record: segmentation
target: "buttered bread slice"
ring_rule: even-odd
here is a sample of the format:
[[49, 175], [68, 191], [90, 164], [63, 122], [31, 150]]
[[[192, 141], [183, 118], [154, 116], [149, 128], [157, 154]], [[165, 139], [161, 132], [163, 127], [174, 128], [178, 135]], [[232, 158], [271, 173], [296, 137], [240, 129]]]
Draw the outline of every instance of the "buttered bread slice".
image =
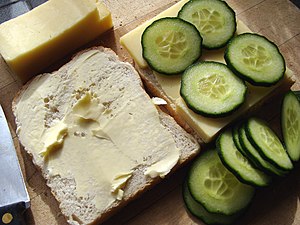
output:
[[13, 108], [17, 126], [17, 134], [21, 143], [25, 149], [33, 158], [34, 163], [40, 168], [53, 194], [60, 203], [60, 208], [70, 224], [91, 224], [102, 221], [123, 205], [150, 187], [161, 178], [165, 177], [173, 169], [193, 157], [199, 151], [199, 145], [192, 136], [187, 133], [169, 116], [162, 112], [154, 105], [142, 86], [139, 76], [130, 64], [119, 61], [114, 52], [101, 46], [78, 53], [71, 61], [56, 72], [40, 75], [27, 84], [14, 99]]

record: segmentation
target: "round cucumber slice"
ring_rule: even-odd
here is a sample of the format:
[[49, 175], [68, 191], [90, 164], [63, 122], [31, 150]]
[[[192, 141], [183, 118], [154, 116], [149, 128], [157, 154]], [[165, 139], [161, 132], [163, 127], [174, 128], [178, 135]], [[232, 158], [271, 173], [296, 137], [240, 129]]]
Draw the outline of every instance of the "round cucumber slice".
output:
[[281, 79], [282, 79], [286, 69], [285, 65], [285, 61], [278, 48], [274, 43], [270, 41], [266, 38], [260, 35], [251, 33], [245, 33], [237, 36], [232, 39], [229, 43], [225, 52], [225, 59], [229, 68], [230, 68], [238, 75], [242, 78], [246, 80], [250, 83], [254, 85], [263, 86], [270, 86], [275, 84]]
[[279, 169], [272, 164], [261, 156], [258, 151], [249, 140], [246, 134], [245, 127], [243, 124], [239, 129], [239, 137], [240, 143], [249, 160], [252, 161], [253, 165], [257, 168], [272, 176], [284, 176], [286, 175], [286, 171], [281, 171], [283, 170]]
[[179, 18], [166, 17], [155, 21], [145, 29], [142, 35], [142, 41], [141, 41], [144, 59], [145, 59], [150, 67], [157, 72], [169, 75], [181, 73], [190, 65], [196, 61], [201, 55], [202, 38], [196, 28], [191, 24]]
[[196, 217], [202, 220], [208, 225], [212, 225], [216, 224], [221, 225], [228, 225], [233, 223], [240, 215], [241, 214], [236, 214], [229, 216], [224, 215], [215, 213], [211, 213], [206, 210], [202, 205], [194, 200], [189, 191], [186, 183], [184, 183], [183, 190], [183, 198], [186, 206], [190, 213]]
[[241, 183], [231, 172], [226, 169], [220, 160], [216, 148], [211, 150], [207, 150], [201, 154], [199, 158], [194, 162], [190, 169], [187, 180], [188, 186], [193, 199], [203, 205], [206, 210], [211, 213], [217, 213], [225, 215], [232, 215], [245, 209], [249, 204], [254, 195], [256, 189], [251, 186]]
[[259, 152], [261, 156], [274, 165], [278, 168], [287, 171], [292, 169], [293, 165], [285, 149], [280, 140], [273, 130], [262, 120], [254, 117], [253, 117], [248, 120], [245, 128], [246, 134], [250, 141], [255, 147]]
[[257, 169], [253, 167], [251, 162], [237, 149], [233, 140], [232, 131], [231, 129], [227, 129], [218, 137], [217, 142], [217, 149], [221, 160], [228, 170], [230, 170], [240, 181], [250, 185], [259, 186], [267, 186], [271, 183], [271, 178], [264, 173]]
[[181, 85], [180, 94], [185, 101], [188, 107], [197, 113], [209, 117], [219, 117], [227, 115], [231, 113], [239, 107], [244, 102], [247, 88], [243, 80], [234, 75], [231, 71], [225, 64], [214, 62], [201, 62], [193, 65], [186, 69], [181, 79]]
[[223, 47], [233, 36], [236, 30], [236, 18], [235, 13], [228, 5], [225, 1], [215, 0], [193, 0], [187, 2], [178, 13], [178, 17], [183, 19], [195, 25], [203, 38], [203, 47], [210, 49], [214, 49]]
[[281, 112], [281, 124], [283, 137], [285, 145], [287, 149], [287, 151], [290, 157], [294, 162], [299, 161], [300, 157], [300, 103], [298, 100], [297, 96], [291, 91], [289, 91], [284, 97]]

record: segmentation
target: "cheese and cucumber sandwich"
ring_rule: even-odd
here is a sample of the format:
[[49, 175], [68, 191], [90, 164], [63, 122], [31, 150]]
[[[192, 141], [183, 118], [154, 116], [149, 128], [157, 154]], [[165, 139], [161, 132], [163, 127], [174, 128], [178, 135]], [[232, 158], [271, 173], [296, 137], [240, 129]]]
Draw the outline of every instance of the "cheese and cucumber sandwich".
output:
[[176, 123], [174, 119], [160, 110], [143, 89], [141, 80], [134, 68], [128, 63], [121, 62], [112, 50], [101, 47], [96, 47], [77, 53], [71, 61], [53, 73], [39, 75], [25, 85], [19, 92], [12, 103], [17, 126], [17, 135], [26, 152], [31, 155], [34, 163], [41, 171], [47, 183], [58, 202], [61, 210], [69, 224], [94, 224], [102, 222], [119, 209], [148, 189], [182, 164], [193, 158], [198, 152], [200, 148], [196, 140]]
[[[214, 0], [182, 0], [121, 37], [120, 42], [133, 58], [137, 69], [148, 90], [153, 95], [162, 98], [168, 103], [166, 107], [179, 124], [201, 141], [208, 142], [214, 139], [223, 128], [237, 118], [252, 112], [267, 100], [275, 95], [287, 92], [294, 82], [292, 73], [285, 65], [284, 59], [276, 46], [269, 40], [253, 33], [241, 20], [237, 19], [233, 9], [224, 1]], [[260, 79], [260, 76], [267, 76], [267, 79]], [[241, 36], [245, 33], [251, 33]]]

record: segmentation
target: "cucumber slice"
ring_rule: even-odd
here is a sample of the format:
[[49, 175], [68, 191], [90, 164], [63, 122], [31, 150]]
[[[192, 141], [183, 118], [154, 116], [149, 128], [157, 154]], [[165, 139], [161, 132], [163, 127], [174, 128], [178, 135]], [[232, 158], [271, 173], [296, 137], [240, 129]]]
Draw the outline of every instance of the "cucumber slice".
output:
[[290, 157], [294, 162], [299, 161], [300, 155], [300, 103], [298, 100], [297, 96], [291, 91], [289, 91], [284, 97], [282, 106], [281, 111], [281, 123], [283, 138], [287, 151]]
[[293, 91], [293, 92], [296, 96], [299, 102], [300, 100], [300, 91]]
[[240, 215], [236, 214], [229, 216], [224, 215], [215, 213], [211, 213], [206, 210], [202, 205], [194, 200], [189, 191], [188, 187], [186, 183], [184, 183], [183, 188], [183, 198], [186, 206], [190, 213], [204, 222], [209, 225], [217, 224], [220, 225], [228, 225], [233, 223]]
[[217, 142], [217, 149], [221, 160], [228, 170], [230, 171], [242, 182], [250, 185], [264, 187], [262, 186], [267, 186], [271, 183], [271, 178], [259, 170], [253, 167], [251, 162], [247, 158], [242, 155], [238, 149], [237, 149], [233, 140], [232, 131], [231, 129], [227, 129], [218, 137]]
[[208, 150], [202, 153], [198, 159], [194, 162], [190, 169], [187, 180], [188, 186], [191, 194], [196, 201], [203, 205], [206, 210], [211, 213], [217, 213], [227, 215], [231, 215], [240, 212], [248, 206], [254, 196], [255, 188], [249, 185], [241, 183], [221, 162], [216, 149]]
[[266, 38], [257, 34], [248, 33], [244, 33], [237, 36], [232, 39], [229, 43], [225, 52], [225, 59], [228, 66], [230, 68], [238, 75], [249, 82], [254, 85], [265, 86], [269, 86], [273, 85], [283, 78], [286, 69], [285, 65], [285, 61], [278, 48], [274, 43], [270, 41]]
[[232, 135], [234, 143], [237, 149], [246, 157], [247, 157], [247, 153], [246, 152], [242, 146], [239, 139], [239, 131], [241, 124], [235, 124], [237, 125], [233, 126], [232, 131]]
[[253, 117], [248, 120], [245, 129], [247, 137], [263, 158], [282, 170], [288, 171], [292, 169], [293, 165], [285, 149], [277, 135], [275, 133], [263, 120]]
[[268, 174], [272, 175], [283, 176], [287, 173], [277, 168], [272, 164], [267, 161], [260, 155], [258, 151], [252, 144], [248, 139], [247, 134], [246, 136], [245, 126], [241, 126], [239, 130], [239, 139], [242, 147], [247, 154], [248, 155], [248, 159], [252, 161], [255, 166]]
[[225, 1], [215, 0], [193, 0], [186, 3], [178, 13], [178, 17], [183, 19], [195, 25], [203, 38], [203, 47], [210, 49], [220, 48], [226, 45], [229, 40], [233, 37], [236, 30], [236, 18], [235, 13], [228, 5]]
[[199, 114], [210, 117], [219, 117], [227, 115], [234, 111], [244, 102], [247, 88], [243, 80], [234, 75], [225, 64], [214, 62], [202, 62], [191, 65], [182, 76], [180, 94], [190, 109]]
[[181, 73], [190, 65], [196, 61], [201, 55], [202, 38], [196, 28], [191, 24], [179, 18], [174, 18], [168, 17], [166, 18], [158, 19], [146, 28], [142, 35], [141, 41], [144, 59], [145, 59], [150, 67], [157, 72], [169, 75]]

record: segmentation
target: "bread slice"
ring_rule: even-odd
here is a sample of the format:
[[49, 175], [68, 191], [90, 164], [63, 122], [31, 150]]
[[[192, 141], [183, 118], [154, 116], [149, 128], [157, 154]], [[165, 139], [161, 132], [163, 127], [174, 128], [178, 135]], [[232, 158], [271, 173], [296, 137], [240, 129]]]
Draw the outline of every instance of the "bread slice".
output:
[[[40, 170], [52, 192], [69, 224], [94, 224], [102, 222], [122, 207], [161, 180], [160, 176], [164, 177], [169, 171], [163, 174], [145, 174], [149, 168], [160, 160], [166, 164], [170, 158], [167, 154], [173, 155], [178, 150], [178, 162], [170, 167], [172, 171], [193, 158], [199, 152], [200, 147], [196, 140], [176, 123], [173, 118], [152, 105], [150, 98], [142, 87], [142, 83], [138, 74], [130, 64], [121, 62], [112, 50], [102, 47], [95, 47], [80, 52], [68, 63], [55, 72], [37, 76], [25, 85], [14, 98], [12, 106], [17, 126], [17, 135], [26, 152], [31, 155], [34, 163]], [[114, 198], [112, 202], [104, 206], [94, 200], [104, 199], [113, 193], [96, 192], [92, 193], [80, 192], [80, 179], [90, 172], [84, 168], [84, 161], [94, 149], [87, 149], [90, 151], [81, 155], [82, 164], [73, 165], [77, 158], [71, 155], [68, 161], [63, 154], [68, 151], [68, 143], [74, 143], [67, 140], [71, 140], [72, 133], [65, 134], [66, 129], [60, 129], [61, 121], [66, 122], [76, 107], [86, 116], [92, 116], [86, 118], [86, 126], [90, 125], [94, 115], [98, 115], [96, 110], [89, 110], [85, 100], [80, 106], [78, 102], [87, 96], [91, 96], [104, 101], [112, 88], [115, 101], [108, 103], [116, 110], [118, 106], [115, 102], [122, 104], [124, 100], [122, 95], [126, 96], [125, 100], [140, 96], [146, 101], [145, 106], [153, 107], [159, 119], [159, 124], [155, 128], [147, 123], [147, 118], [141, 126], [137, 125], [134, 138], [141, 140], [140, 136], [144, 135], [148, 137], [147, 141], [153, 149], [153, 154], [147, 155], [141, 163], [134, 164], [130, 178], [120, 185], [124, 196]], [[157, 140], [171, 140], [176, 149], [165, 149], [159, 148], [160, 144]], [[111, 134], [126, 135], [121, 131], [131, 121], [124, 121], [123, 125], [111, 129], [117, 129]], [[161, 129], [159, 133], [139, 134], [144, 128]], [[171, 139], [158, 139], [165, 132], [170, 135]], [[66, 172], [57, 170], [53, 165], [65, 170], [72, 168], [78, 172], [72, 171]], [[74, 144], [74, 154], [81, 154], [79, 148]], [[93, 155], [91, 164], [97, 162], [98, 155]], [[110, 168], [99, 168], [99, 170], [114, 169], [113, 163]], [[112, 111], [120, 114], [126, 110]], [[140, 115], [147, 112], [141, 111], [136, 112]], [[138, 145], [131, 149], [143, 148]], [[65, 160], [55, 164], [61, 158]], [[68, 132], [73, 128], [69, 125]], [[83, 187], [90, 190], [88, 185]], [[106, 139], [105, 135], [99, 139]], [[137, 110], [142, 107], [135, 106]], [[106, 157], [104, 154], [99, 157]], [[94, 109], [98, 109], [93, 104]], [[46, 151], [42, 150], [46, 146]], [[162, 145], [167, 147], [170, 145]]]

